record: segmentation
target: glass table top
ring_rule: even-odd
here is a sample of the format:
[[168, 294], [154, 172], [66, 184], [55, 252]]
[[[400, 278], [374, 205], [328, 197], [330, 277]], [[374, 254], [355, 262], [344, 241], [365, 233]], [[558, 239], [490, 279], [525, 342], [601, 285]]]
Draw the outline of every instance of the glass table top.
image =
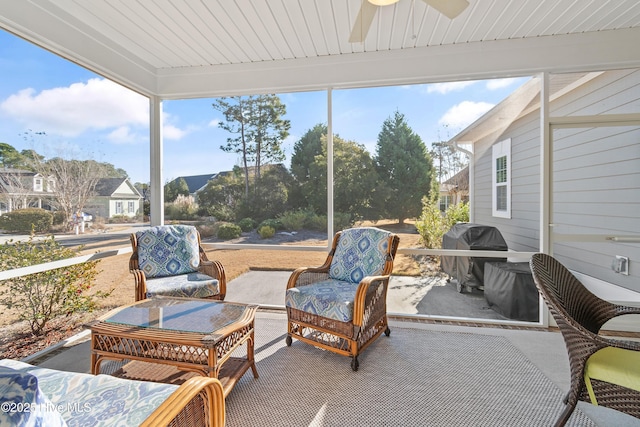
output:
[[149, 328], [187, 332], [210, 334], [223, 328], [240, 319], [247, 309], [247, 305], [203, 300], [187, 300], [158, 298], [146, 300], [144, 302], [127, 307], [103, 320], [108, 323], [145, 328]]

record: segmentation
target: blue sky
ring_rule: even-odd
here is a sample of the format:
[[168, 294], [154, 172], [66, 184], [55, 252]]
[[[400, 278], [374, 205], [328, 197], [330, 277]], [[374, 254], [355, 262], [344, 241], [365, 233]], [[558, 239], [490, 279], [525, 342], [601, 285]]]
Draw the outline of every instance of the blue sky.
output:
[[[0, 30], [0, 142], [8, 143], [19, 150], [32, 149], [47, 157], [61, 156], [67, 158], [90, 159], [110, 163], [125, 170], [133, 182], [149, 182], [149, 110], [146, 98], [8, 33]], [[428, 146], [431, 142], [449, 139], [519, 87], [526, 78], [343, 90], [333, 90], [333, 130], [343, 138], [364, 144], [373, 156], [377, 139], [384, 121], [397, 110], [404, 114], [408, 124]], [[219, 149], [230, 135], [217, 126], [224, 116], [212, 107], [213, 99], [167, 101], [163, 102], [164, 168], [165, 182], [180, 176], [206, 174], [232, 169], [240, 160], [237, 155], [224, 153]], [[291, 123], [290, 135], [283, 143], [288, 163], [295, 143], [314, 124], [327, 122], [326, 91], [278, 94], [287, 107], [287, 118]], [[35, 132], [46, 132], [44, 137]]]

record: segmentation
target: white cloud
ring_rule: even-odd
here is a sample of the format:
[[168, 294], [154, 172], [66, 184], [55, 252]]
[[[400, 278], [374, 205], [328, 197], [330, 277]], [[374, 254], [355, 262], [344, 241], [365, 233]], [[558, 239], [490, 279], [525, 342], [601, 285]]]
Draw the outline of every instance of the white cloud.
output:
[[486, 88], [489, 90], [496, 90], [504, 88], [509, 86], [519, 80], [518, 78], [503, 78], [505, 79], [500, 79], [488, 80], [486, 84]]
[[88, 130], [102, 130], [116, 128], [114, 135], [123, 132], [122, 127], [148, 127], [149, 119], [149, 99], [108, 80], [95, 78], [83, 83], [74, 83], [69, 86], [44, 90], [38, 93], [32, 88], [22, 90], [10, 96], [0, 103], [0, 110], [6, 116], [22, 123], [28, 128], [68, 137], [76, 136]]
[[462, 81], [458, 82], [439, 83], [431, 84], [427, 85], [427, 93], [435, 93], [446, 94], [450, 92], [459, 91], [463, 90], [467, 87], [477, 83], [477, 81]]
[[472, 123], [492, 108], [494, 107], [494, 104], [483, 102], [464, 101], [452, 107], [443, 115], [439, 121], [440, 125], [446, 126], [452, 129], [459, 130], [463, 129]]
[[208, 124], [209, 127], [218, 127], [221, 122], [221, 120], [217, 119], [212, 119]]
[[120, 126], [108, 134], [107, 137], [108, 140], [114, 143], [121, 144], [128, 144], [137, 142], [141, 139], [141, 135], [136, 134], [132, 132], [129, 126]]
[[180, 140], [190, 132], [187, 130], [181, 129], [176, 126], [169, 124], [165, 124], [163, 127], [163, 138], [170, 140]]

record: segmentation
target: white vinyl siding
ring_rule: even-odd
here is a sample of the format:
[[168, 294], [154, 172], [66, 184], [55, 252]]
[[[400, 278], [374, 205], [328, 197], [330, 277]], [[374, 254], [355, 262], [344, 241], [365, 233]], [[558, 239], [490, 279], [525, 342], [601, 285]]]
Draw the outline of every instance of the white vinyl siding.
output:
[[506, 218], [511, 218], [511, 138], [497, 143], [492, 148], [492, 158], [493, 162], [492, 179], [492, 215], [497, 217]]

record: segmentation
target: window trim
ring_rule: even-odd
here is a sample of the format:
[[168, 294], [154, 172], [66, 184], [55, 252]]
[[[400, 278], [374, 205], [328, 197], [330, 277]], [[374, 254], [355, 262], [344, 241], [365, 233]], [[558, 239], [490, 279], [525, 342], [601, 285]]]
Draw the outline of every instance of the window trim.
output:
[[[511, 219], [511, 159], [511, 139], [509, 138], [492, 145], [492, 216]], [[506, 157], [506, 176], [504, 182], [497, 182], [497, 160], [503, 157]], [[498, 188], [504, 186], [506, 189], [506, 210], [500, 210], [497, 208]]]

